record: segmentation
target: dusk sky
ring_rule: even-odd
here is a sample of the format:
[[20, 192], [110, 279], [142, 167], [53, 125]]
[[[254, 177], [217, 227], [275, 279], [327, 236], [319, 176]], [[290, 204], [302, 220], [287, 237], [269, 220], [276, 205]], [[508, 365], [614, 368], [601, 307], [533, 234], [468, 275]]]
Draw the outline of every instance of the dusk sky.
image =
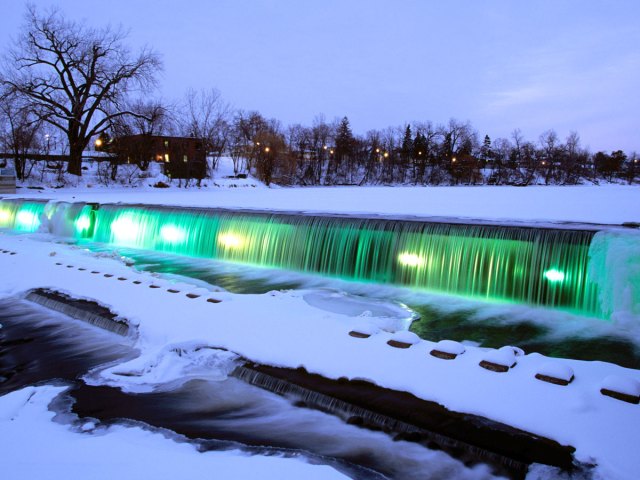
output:
[[[164, 66], [157, 95], [169, 101], [181, 98], [187, 88], [217, 88], [233, 107], [257, 111], [288, 123], [311, 124], [316, 115], [323, 113], [328, 121], [347, 114], [356, 133], [418, 121], [447, 122], [450, 117], [471, 121], [480, 136], [507, 137], [519, 127], [527, 139], [536, 141], [543, 131], [554, 128], [563, 140], [572, 129], [579, 133], [583, 144], [594, 150], [640, 150], [640, 1], [634, 0], [615, 1], [575, 0], [395, 1], [297, 0], [160, 1], [115, 0], [103, 1], [35, 1], [40, 10], [57, 4], [68, 18], [95, 26], [119, 23], [130, 30], [129, 43], [134, 50], [146, 44], [162, 54]], [[0, 17], [0, 46], [4, 51], [23, 25], [24, 2], [4, 0]]]

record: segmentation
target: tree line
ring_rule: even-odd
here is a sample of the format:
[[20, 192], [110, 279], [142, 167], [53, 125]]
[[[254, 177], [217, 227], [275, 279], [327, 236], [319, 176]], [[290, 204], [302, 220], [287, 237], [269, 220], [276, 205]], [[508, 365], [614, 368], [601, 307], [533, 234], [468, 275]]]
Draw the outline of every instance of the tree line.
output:
[[[82, 154], [97, 138], [102, 145], [128, 135], [166, 135], [200, 138], [211, 159], [210, 168], [215, 169], [221, 155], [231, 156], [236, 173], [251, 172], [267, 184], [300, 185], [526, 185], [537, 184], [572, 185], [585, 182], [618, 181], [633, 183], [640, 179], [639, 155], [620, 151], [591, 153], [581, 145], [579, 134], [572, 132], [564, 141], [552, 130], [546, 131], [535, 141], [527, 140], [517, 128], [508, 137], [492, 139], [487, 135], [481, 138], [470, 122], [453, 119], [438, 125], [428, 121], [369, 131], [363, 135], [354, 134], [347, 117], [328, 122], [321, 114], [309, 125], [296, 124], [285, 126], [278, 120], [266, 118], [258, 112], [234, 109], [224, 101], [217, 90], [188, 90], [182, 99], [172, 102], [149, 98], [162, 67], [159, 55], [148, 48], [132, 54], [125, 42], [126, 36], [122, 30], [110, 28], [96, 29], [65, 20], [60, 10], [51, 10], [42, 14], [31, 4], [26, 10], [26, 24], [15, 44], [5, 54], [0, 74], [0, 149], [13, 157], [18, 179], [29, 178], [34, 167], [33, 154], [46, 156], [58, 151], [65, 151], [67, 175], [82, 175]], [[108, 160], [113, 179], [122, 161], [114, 147], [114, 157]], [[145, 159], [135, 166], [143, 172], [150, 166]]]

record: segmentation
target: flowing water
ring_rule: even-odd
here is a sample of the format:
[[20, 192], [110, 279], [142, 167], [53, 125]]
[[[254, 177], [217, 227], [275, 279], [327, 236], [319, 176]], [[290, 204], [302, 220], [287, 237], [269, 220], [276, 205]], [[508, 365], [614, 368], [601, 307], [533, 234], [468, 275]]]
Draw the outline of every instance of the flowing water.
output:
[[71, 386], [67, 403], [81, 424], [85, 419], [95, 419], [106, 424], [133, 421], [175, 432], [190, 439], [203, 451], [239, 448], [250, 454], [302, 456], [312, 463], [330, 465], [354, 479], [493, 479], [487, 466], [478, 465], [470, 469], [442, 452], [430, 450], [418, 444], [394, 440], [386, 434], [360, 429], [324, 413], [293, 406], [288, 400], [254, 387], [234, 378], [222, 378], [214, 382], [209, 378], [194, 379], [150, 393], [126, 393], [114, 387], [88, 385], [82, 378], [87, 372], [133, 357], [136, 353], [123, 337], [46, 310], [39, 306], [15, 299], [3, 299], [0, 305], [0, 395], [33, 384], [65, 381]]
[[35, 219], [44, 219], [53, 233], [74, 236], [119, 247], [129, 247], [294, 271], [319, 273], [324, 276], [383, 284], [404, 285], [429, 291], [453, 294], [473, 299], [541, 305], [596, 316], [604, 315], [598, 300], [598, 286], [588, 278], [589, 248], [595, 231], [583, 229], [558, 229], [511, 226], [477, 225], [400, 220], [246, 212], [205, 209], [122, 205], [46, 204], [0, 201], [0, 225], [22, 230], [35, 230], [41, 226]]

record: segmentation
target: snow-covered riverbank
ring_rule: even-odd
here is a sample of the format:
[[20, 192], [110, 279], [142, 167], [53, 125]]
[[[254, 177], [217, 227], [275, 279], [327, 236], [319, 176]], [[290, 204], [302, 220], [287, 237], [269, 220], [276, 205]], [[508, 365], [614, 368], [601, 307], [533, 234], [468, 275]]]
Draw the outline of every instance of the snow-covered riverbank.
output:
[[[0, 291], [3, 296], [18, 295], [34, 287], [56, 288], [78, 298], [95, 298], [129, 321], [136, 329], [135, 344], [142, 352], [140, 357], [126, 364], [104, 371], [98, 380], [127, 389], [148, 389], [184, 374], [191, 366], [184, 358], [200, 361], [194, 351], [203, 346], [223, 347], [260, 363], [293, 367], [304, 366], [307, 370], [331, 378], [366, 379], [382, 386], [412, 393], [421, 398], [436, 401], [453, 410], [485, 416], [577, 448], [576, 459], [582, 462], [595, 462], [604, 478], [632, 479], [640, 466], [633, 448], [640, 411], [637, 406], [601, 395], [600, 389], [611, 375], [640, 383], [640, 372], [601, 362], [553, 361], [572, 370], [576, 379], [566, 387], [545, 383], [533, 377], [548, 367], [549, 360], [535, 353], [517, 357], [517, 365], [506, 373], [494, 373], [478, 365], [492, 351], [467, 345], [465, 353], [451, 362], [428, 355], [434, 344], [423, 340], [408, 349], [396, 349], [386, 344], [393, 334], [382, 330], [368, 339], [351, 338], [347, 333], [354, 328], [397, 329], [400, 311], [378, 305], [357, 305], [362, 311], [354, 316], [354, 304], [337, 297], [331, 312], [309, 292], [281, 291], [260, 295], [237, 295], [207, 290], [203, 286], [180, 282], [172, 283], [147, 273], [137, 273], [117, 260], [97, 256], [79, 248], [33, 240], [23, 236], [1, 235], [0, 248], [10, 253], [0, 254], [0, 267], [3, 272], [22, 272], [16, 275], [2, 274]], [[181, 351], [181, 362], [175, 363], [177, 350]], [[211, 297], [220, 303], [207, 302]]]

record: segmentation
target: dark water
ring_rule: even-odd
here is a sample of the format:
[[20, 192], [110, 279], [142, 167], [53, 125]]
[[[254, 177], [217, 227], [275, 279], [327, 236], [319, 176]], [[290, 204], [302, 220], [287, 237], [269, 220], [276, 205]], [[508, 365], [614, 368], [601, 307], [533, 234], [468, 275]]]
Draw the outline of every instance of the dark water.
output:
[[478, 465], [473, 471], [441, 452], [433, 451], [417, 444], [394, 440], [385, 434], [357, 428], [323, 413], [294, 406], [285, 399], [232, 378], [219, 381], [200, 379], [191, 380], [172, 390], [146, 394], [129, 394], [112, 387], [87, 385], [81, 378], [88, 371], [121, 359], [134, 357], [138, 353], [121, 337], [20, 300], [4, 299], [0, 304], [0, 395], [33, 384], [64, 381], [71, 385], [66, 403], [80, 419], [92, 418], [104, 423], [133, 421], [175, 432], [190, 439], [202, 450], [240, 448], [250, 454], [276, 454], [288, 456], [304, 456], [310, 463], [330, 465], [353, 479], [432, 479], [489, 478], [488, 467]]
[[[190, 258], [131, 249], [118, 249], [119, 253], [127, 258], [139, 270], [159, 273], [170, 276], [186, 277], [218, 286], [235, 293], [265, 293], [271, 290], [280, 290], [318, 287], [349, 291], [364, 296], [393, 301], [400, 300], [419, 315], [421, 320], [413, 323], [410, 329], [423, 338], [434, 341], [449, 339], [460, 341], [473, 341], [485, 347], [496, 348], [506, 345], [516, 345], [528, 352], [537, 352], [551, 357], [606, 361], [630, 368], [640, 369], [640, 345], [633, 339], [617, 334], [613, 327], [604, 329], [594, 336], [590, 330], [593, 325], [603, 326], [608, 324], [605, 320], [571, 318], [572, 326], [560, 325], [569, 315], [541, 309], [523, 309], [517, 321], [509, 318], [510, 313], [496, 313], [479, 317], [477, 313], [484, 307], [439, 308], [438, 301], [408, 290], [382, 287], [376, 285], [342, 281], [248, 266]], [[109, 253], [113, 248], [100, 247], [92, 244], [91, 249]]]

